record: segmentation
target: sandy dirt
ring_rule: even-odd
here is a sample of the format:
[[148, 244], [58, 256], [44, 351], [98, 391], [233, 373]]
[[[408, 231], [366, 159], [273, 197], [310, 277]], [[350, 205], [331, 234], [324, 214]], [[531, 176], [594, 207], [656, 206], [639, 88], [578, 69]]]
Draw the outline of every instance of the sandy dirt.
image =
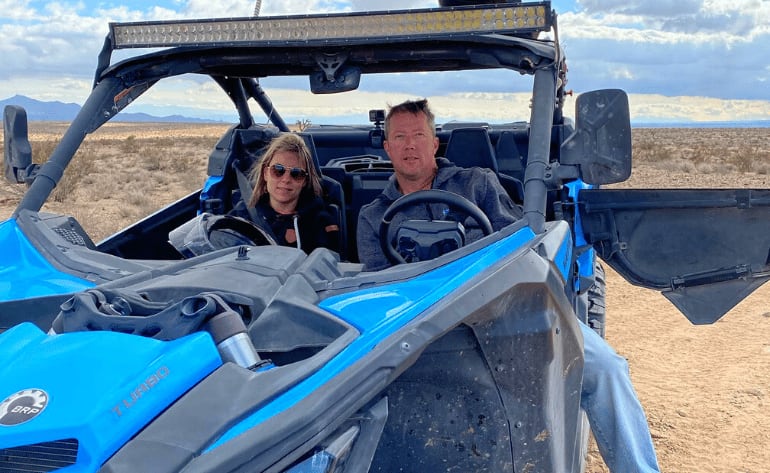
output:
[[[631, 375], [647, 415], [662, 470], [669, 473], [716, 472], [757, 473], [770, 471], [770, 285], [765, 285], [715, 324], [695, 327], [659, 293], [630, 285], [607, 267], [607, 339], [629, 362]], [[770, 128], [749, 133], [726, 130], [634, 130], [635, 167], [631, 179], [617, 187], [739, 187], [770, 188], [768, 149]], [[53, 203], [51, 209], [74, 214], [80, 221], [95, 213], [132, 218], [132, 214], [124, 209], [125, 201], [112, 201], [106, 196], [75, 202]], [[3, 219], [10, 214], [21, 195], [18, 190], [10, 190], [4, 182], [0, 186], [0, 215]], [[586, 469], [590, 473], [608, 472], [593, 444]], [[133, 126], [115, 126], [114, 133], [120, 137], [141, 136], [145, 132]], [[752, 168], [741, 160], [741, 146], [750, 145], [757, 157]], [[667, 156], [645, 156], [649, 148], [670, 150]], [[224, 127], [212, 127], [212, 144]], [[116, 218], [109, 229], [98, 228], [99, 232], [114, 231], [120, 219]], [[176, 132], [170, 127], [154, 132], [167, 136]], [[178, 189], [179, 195], [184, 195], [185, 189]], [[171, 189], [174, 183], [163, 183]], [[200, 150], [205, 157], [209, 151]]]
[[[607, 274], [607, 341], [628, 360], [632, 379], [646, 412], [662, 471], [670, 473], [751, 473], [770, 472], [770, 310], [770, 284], [765, 284], [713, 325], [694, 326], [660, 293], [631, 285], [609, 268]], [[636, 163], [630, 181], [614, 187], [654, 188], [671, 187], [711, 187], [770, 188], [770, 176], [767, 172], [770, 129], [762, 129], [754, 134], [729, 130], [635, 130], [635, 160], [638, 138], [655, 141], [658, 146], [669, 147], [674, 154], [670, 163]], [[757, 150], [754, 167], [761, 172], [740, 172], [733, 165], [739, 160], [719, 158], [741, 148], [740, 143], [755, 143], [744, 149]], [[588, 471], [592, 473], [607, 472], [596, 448], [590, 450]]]

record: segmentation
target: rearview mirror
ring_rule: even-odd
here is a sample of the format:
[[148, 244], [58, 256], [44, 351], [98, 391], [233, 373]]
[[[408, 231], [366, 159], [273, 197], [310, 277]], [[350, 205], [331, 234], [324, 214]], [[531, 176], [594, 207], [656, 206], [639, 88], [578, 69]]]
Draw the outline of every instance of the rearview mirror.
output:
[[7, 180], [13, 183], [25, 183], [29, 177], [28, 170], [31, 174], [32, 164], [32, 155], [31, 146], [28, 139], [28, 126], [27, 115], [25, 109], [19, 106], [13, 105], [7, 105], [4, 109], [3, 121], [4, 125], [4, 158], [5, 176]]
[[632, 149], [630, 117], [628, 98], [624, 91], [617, 89], [604, 89], [581, 94], [576, 100], [575, 132], [565, 140], [561, 148], [561, 165], [578, 165], [582, 180], [587, 183], [597, 185], [622, 182], [630, 177], [632, 165]]
[[329, 79], [326, 72], [321, 71], [313, 73], [309, 75], [311, 91], [314, 94], [327, 94], [351, 91], [356, 90], [359, 86], [362, 71], [358, 68], [349, 66], [343, 66], [334, 71], [333, 78]]

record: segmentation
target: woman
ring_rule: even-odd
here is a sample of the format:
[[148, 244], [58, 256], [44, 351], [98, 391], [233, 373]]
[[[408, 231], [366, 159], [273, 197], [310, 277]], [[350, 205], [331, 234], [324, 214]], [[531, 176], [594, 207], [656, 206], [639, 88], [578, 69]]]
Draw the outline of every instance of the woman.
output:
[[251, 171], [251, 178], [254, 189], [247, 206], [255, 208], [257, 217], [270, 228], [277, 243], [281, 245], [297, 247], [308, 253], [319, 247], [325, 247], [339, 252], [339, 224], [328, 210], [321, 196], [321, 179], [314, 165], [308, 148], [302, 138], [295, 134], [285, 133], [273, 139], [263, 157]]

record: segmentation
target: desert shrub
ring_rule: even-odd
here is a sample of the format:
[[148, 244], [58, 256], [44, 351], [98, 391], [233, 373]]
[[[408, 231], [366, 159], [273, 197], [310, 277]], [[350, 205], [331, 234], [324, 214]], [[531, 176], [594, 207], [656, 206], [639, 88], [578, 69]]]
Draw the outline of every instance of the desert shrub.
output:
[[97, 155], [94, 151], [87, 147], [81, 147], [75, 155], [63, 174], [62, 179], [58, 182], [51, 195], [51, 199], [55, 202], [66, 202], [72, 199], [73, 193], [83, 185], [82, 181], [94, 173], [96, 168]]
[[730, 157], [730, 161], [735, 165], [736, 169], [740, 172], [749, 172], [753, 170], [753, 162], [754, 156], [748, 154], [738, 153], [740, 154], [735, 154]]
[[[135, 211], [134, 207], [124, 206], [120, 206], [117, 211], [117, 217], [125, 221], [130, 221], [135, 219]], [[120, 229], [120, 226], [116, 227]]]
[[125, 204], [136, 207], [147, 207], [153, 202], [150, 198], [146, 193], [138, 191], [130, 194], [125, 200]]
[[90, 176], [83, 179], [80, 184], [82, 185], [81, 191], [84, 199], [86, 199], [90, 202], [98, 202], [114, 198], [115, 194], [115, 189], [107, 179], [107, 183], [103, 182], [105, 179], [100, 176]]
[[691, 173], [696, 171], [696, 166], [692, 162], [679, 160], [668, 160], [659, 164], [658, 168], [668, 171], [677, 172]]
[[645, 163], [650, 164], [673, 160], [675, 158], [672, 149], [663, 145], [667, 142], [661, 139], [662, 130], [658, 129], [634, 129], [632, 132], [632, 150], [634, 163]]
[[694, 163], [695, 169], [697, 173], [702, 174], [716, 174], [720, 172], [720, 170], [723, 166], [710, 162], [697, 162], [699, 163]]
[[32, 156], [33, 162], [38, 163], [42, 163], [46, 161], [50, 156], [58, 143], [58, 141], [50, 140], [43, 141], [29, 141], [32, 149]]
[[733, 163], [740, 172], [759, 172], [765, 168], [765, 174], [770, 160], [770, 150], [764, 144], [763, 146], [751, 144], [747, 144], [734, 150], [730, 157], [730, 162]]
[[667, 162], [676, 160], [676, 157], [672, 149], [652, 144], [646, 144], [643, 146], [634, 148], [633, 153], [633, 158], [635, 162], [644, 163], [656, 163]]
[[115, 140], [120, 142], [119, 147], [122, 152], [126, 154], [134, 153], [137, 148], [137, 141], [135, 135], [130, 135], [123, 140]]
[[167, 136], [165, 137], [151, 137], [144, 140], [145, 144], [153, 148], [159, 149], [164, 149], [173, 148], [176, 144], [176, 139]]
[[689, 158], [694, 165], [698, 168], [703, 164], [707, 164], [713, 162], [713, 152], [709, 146], [701, 144], [693, 147], [689, 150], [690, 153]]
[[166, 156], [165, 156], [157, 150], [150, 147], [142, 147], [141, 151], [138, 154], [141, 160], [141, 164], [143, 168], [149, 171], [161, 171], [164, 169]]

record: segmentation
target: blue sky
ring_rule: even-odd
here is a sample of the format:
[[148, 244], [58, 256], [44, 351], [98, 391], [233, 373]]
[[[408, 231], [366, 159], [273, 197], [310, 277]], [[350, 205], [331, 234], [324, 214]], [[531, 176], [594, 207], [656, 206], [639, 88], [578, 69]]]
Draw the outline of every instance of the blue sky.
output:
[[[599, 88], [622, 88], [628, 92], [635, 121], [681, 121], [770, 120], [770, 15], [770, 0], [556, 0], [551, 3], [559, 15], [560, 38], [569, 62], [569, 85], [576, 93]], [[107, 0], [51, 1], [0, 0], [0, 58], [0, 100], [18, 94], [38, 99], [82, 103], [88, 93], [97, 57], [110, 21], [129, 21], [184, 18], [250, 16], [254, 10], [253, 0], [173, 0], [120, 2]], [[365, 116], [368, 108], [383, 107], [404, 97], [428, 96], [447, 109], [446, 116], [470, 118], [483, 89], [491, 93], [486, 109], [495, 108], [495, 100], [509, 100], [502, 85], [498, 91], [494, 78], [475, 76], [452, 82], [428, 78], [405, 85], [393, 80], [376, 81], [363, 88], [361, 96], [343, 107], [339, 103], [293, 99], [290, 83], [281, 85], [273, 95], [290, 103], [288, 117], [313, 117], [313, 121], [331, 113]], [[393, 9], [437, 6], [437, 0], [395, 0], [387, 2], [371, 0], [262, 0], [261, 15], [373, 10], [387, 7]], [[179, 91], [191, 82], [179, 81], [130, 106], [136, 111], [169, 112], [177, 106], [187, 114], [216, 116], [221, 97], [209, 98], [210, 86], [196, 85], [195, 101], [190, 101], [190, 92]], [[519, 103], [526, 109], [526, 97], [522, 96]]]

